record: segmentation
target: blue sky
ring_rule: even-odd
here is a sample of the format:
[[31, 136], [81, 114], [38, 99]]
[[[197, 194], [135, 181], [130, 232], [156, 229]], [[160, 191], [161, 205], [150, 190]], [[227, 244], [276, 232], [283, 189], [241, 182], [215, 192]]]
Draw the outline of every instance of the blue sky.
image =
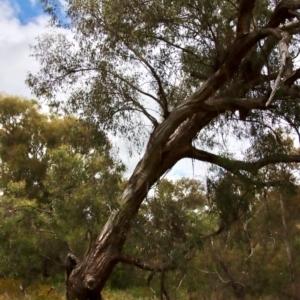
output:
[[8, 0], [11, 6], [15, 8], [16, 16], [22, 24], [26, 24], [38, 16], [42, 14], [43, 14], [43, 10], [41, 4], [39, 0]]

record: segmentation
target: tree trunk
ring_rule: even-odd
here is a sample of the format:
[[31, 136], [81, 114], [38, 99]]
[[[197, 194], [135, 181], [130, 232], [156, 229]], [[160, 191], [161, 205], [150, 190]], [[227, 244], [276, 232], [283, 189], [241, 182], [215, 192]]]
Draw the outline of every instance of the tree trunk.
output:
[[119, 209], [111, 214], [109, 219], [97, 239], [95, 244], [86, 256], [81, 263], [75, 256], [72, 260], [72, 267], [67, 271], [66, 286], [67, 291], [66, 295], [68, 300], [101, 300], [100, 294], [115, 265], [117, 264], [130, 227], [131, 222], [137, 213], [140, 205], [146, 196], [152, 185], [170, 168], [181, 158], [182, 151], [176, 151], [175, 156], [168, 153], [168, 157], [161, 163], [162, 155], [162, 151], [156, 150], [151, 160], [142, 159], [137, 166], [134, 172], [121, 196]]
[[104, 286], [118, 260], [118, 257], [121, 251], [125, 241], [127, 232], [129, 231], [130, 223], [140, 204], [143, 198], [142, 194], [140, 197], [136, 195], [134, 208], [125, 203], [120, 209], [112, 214], [106, 224], [100, 235], [99, 235], [95, 244], [88, 255], [71, 270], [69, 277], [67, 277], [67, 295], [66, 293], [67, 299], [71, 300], [75, 299], [82, 300], [101, 300], [100, 293]]
[[[115, 265], [119, 262], [121, 253], [131, 222], [136, 215], [141, 204], [147, 195], [149, 190], [159, 179], [165, 172], [173, 167], [176, 162], [185, 157], [188, 157], [191, 142], [195, 135], [213, 119], [218, 115], [216, 112], [202, 112], [197, 114], [187, 122], [169, 139], [165, 137], [160, 126], [156, 128], [151, 137], [144, 157], [141, 159], [127, 184], [119, 200], [120, 208], [112, 214], [97, 239], [95, 244], [81, 263], [76, 257], [71, 258], [71, 264], [67, 262], [66, 287], [67, 291], [66, 295], [68, 300], [97, 300], [101, 299], [100, 294]], [[164, 144], [160, 145], [157, 142], [157, 135], [166, 140]], [[169, 130], [168, 123], [165, 127]], [[162, 122], [161, 126], [166, 125]], [[171, 133], [167, 133], [167, 137]]]

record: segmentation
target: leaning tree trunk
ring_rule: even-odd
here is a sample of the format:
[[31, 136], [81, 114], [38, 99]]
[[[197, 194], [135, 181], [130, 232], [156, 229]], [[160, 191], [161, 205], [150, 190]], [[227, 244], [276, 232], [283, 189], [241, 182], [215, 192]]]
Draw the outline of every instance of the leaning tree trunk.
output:
[[[145, 155], [136, 168], [120, 198], [120, 206], [118, 210], [112, 213], [104, 228], [97, 238], [95, 245], [81, 262], [72, 254], [68, 254], [66, 286], [67, 291], [66, 295], [68, 300], [97, 300], [101, 299], [100, 294], [115, 265], [121, 260], [121, 254], [131, 222], [137, 213], [140, 206], [153, 184], [169, 169], [177, 162], [184, 157], [191, 157], [191, 142], [195, 135], [213, 119], [219, 114], [216, 112], [199, 112], [177, 130], [170, 140], [165, 137], [170, 135], [168, 125], [161, 132], [161, 127], [157, 127], [149, 141]], [[161, 138], [166, 140], [163, 146], [157, 145], [157, 141]]]
[[102, 231], [98, 236], [95, 244], [86, 256], [81, 263], [74, 255], [68, 255], [66, 284], [67, 294], [66, 292], [67, 299], [71, 300], [75, 299], [82, 300], [97, 300], [101, 299], [100, 293], [104, 286], [119, 258], [129, 230], [131, 221], [137, 213], [140, 205], [147, 194], [150, 188], [166, 170], [170, 168], [178, 159], [177, 154], [163, 164], [159, 164], [160, 160], [157, 155], [153, 155], [151, 161], [141, 160], [128, 183], [120, 199], [120, 206], [118, 210], [112, 213], [110, 217]]

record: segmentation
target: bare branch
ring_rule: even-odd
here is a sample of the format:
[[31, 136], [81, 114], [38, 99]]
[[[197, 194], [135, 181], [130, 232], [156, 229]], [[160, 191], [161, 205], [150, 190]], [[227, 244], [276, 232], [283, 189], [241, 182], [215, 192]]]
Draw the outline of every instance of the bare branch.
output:
[[175, 264], [171, 263], [152, 263], [145, 261], [141, 259], [135, 258], [125, 254], [121, 254], [116, 257], [117, 262], [118, 261], [127, 264], [133, 265], [144, 270], [151, 271], [159, 272], [171, 270], [177, 269], [176, 268]]
[[186, 157], [187, 157], [199, 160], [204, 162], [208, 162], [219, 166], [234, 174], [242, 170], [254, 174], [260, 169], [270, 164], [283, 163], [287, 163], [300, 162], [300, 155], [288, 155], [284, 154], [280, 155], [273, 155], [267, 156], [263, 158], [253, 162], [247, 162], [239, 160], [230, 159], [223, 157], [201, 150], [197, 149], [191, 145], [188, 151], [187, 150]]
[[274, 84], [274, 86], [271, 94], [266, 104], [266, 108], [271, 103], [274, 97], [277, 90], [278, 90], [281, 78], [291, 73], [291, 67], [292, 69], [291, 63], [292, 63], [290, 55], [288, 50], [288, 46], [291, 39], [291, 37], [287, 32], [283, 32], [282, 34], [282, 38], [279, 42], [279, 47], [281, 58], [281, 63], [282, 65]]

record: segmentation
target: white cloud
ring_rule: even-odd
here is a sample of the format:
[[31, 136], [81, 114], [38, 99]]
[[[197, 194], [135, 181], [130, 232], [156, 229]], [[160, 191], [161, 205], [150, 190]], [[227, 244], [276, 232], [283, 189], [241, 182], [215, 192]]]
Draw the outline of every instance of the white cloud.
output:
[[13, 6], [6, 1], [0, 1], [0, 67], [0, 92], [8, 94], [12, 94], [27, 97], [32, 97], [32, 95], [25, 83], [26, 76], [29, 71], [36, 71], [39, 67], [38, 63], [32, 58], [29, 57], [30, 53], [29, 45], [35, 43], [35, 38], [46, 31], [46, 26], [48, 21], [48, 17], [44, 15], [39, 16], [26, 24], [21, 24], [17, 17], [18, 7]]
[[36, 6], [37, 2], [37, 0], [30, 0], [31, 6], [34, 7]]

